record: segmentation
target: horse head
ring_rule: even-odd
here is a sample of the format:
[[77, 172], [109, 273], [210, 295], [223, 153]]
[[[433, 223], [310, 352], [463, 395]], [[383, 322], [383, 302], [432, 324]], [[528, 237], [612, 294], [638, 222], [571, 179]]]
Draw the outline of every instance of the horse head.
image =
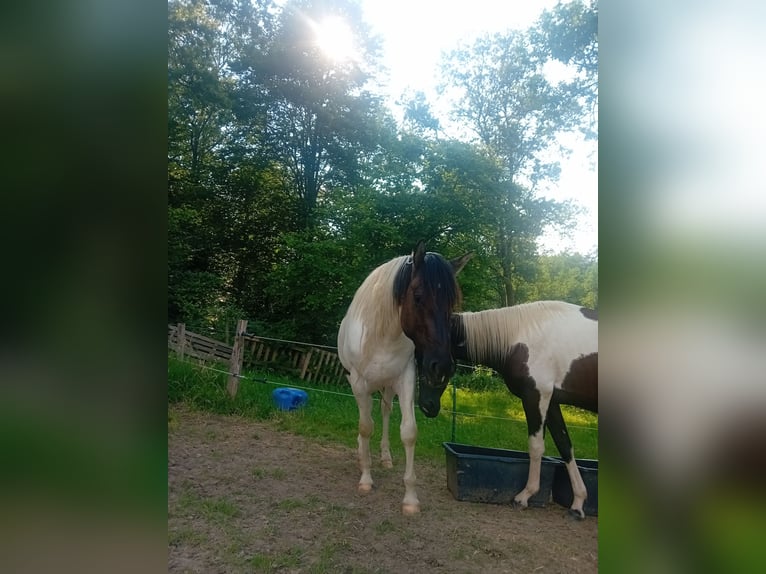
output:
[[[455, 277], [471, 257], [470, 253], [449, 261], [437, 253], [426, 252], [422, 240], [401, 268], [395, 290], [400, 307], [400, 321], [403, 332], [415, 344], [415, 356], [419, 372], [419, 406], [428, 417], [437, 416], [439, 409], [438, 399], [446, 386], [455, 369], [451, 351], [450, 330], [450, 315], [462, 297]], [[438, 395], [434, 404], [434, 395], [439, 389]]]

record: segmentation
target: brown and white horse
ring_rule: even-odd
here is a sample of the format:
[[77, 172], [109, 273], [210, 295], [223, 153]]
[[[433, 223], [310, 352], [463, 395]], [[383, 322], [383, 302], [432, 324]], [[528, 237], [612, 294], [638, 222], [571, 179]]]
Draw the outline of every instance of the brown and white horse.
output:
[[469, 253], [450, 262], [437, 253], [426, 252], [421, 241], [411, 256], [397, 257], [373, 270], [358, 289], [341, 323], [338, 335], [338, 355], [346, 370], [359, 410], [358, 452], [361, 475], [358, 487], [360, 492], [368, 492], [372, 489], [370, 439], [373, 429], [372, 394], [380, 390], [382, 420], [381, 459], [383, 466], [392, 466], [388, 435], [393, 396], [398, 395], [402, 415], [400, 436], [404, 446], [406, 462], [404, 478], [405, 490], [402, 509], [405, 514], [419, 513], [420, 506], [415, 487], [414, 450], [417, 433], [414, 409], [416, 359], [421, 373], [433, 385], [445, 385], [454, 371], [450, 345], [450, 316], [462, 296], [455, 277], [469, 259]]
[[[547, 426], [567, 468], [574, 496], [569, 512], [580, 520], [584, 518], [583, 504], [588, 494], [575, 460], [570, 438], [560, 410], [560, 404], [574, 405], [598, 413], [598, 324], [596, 311], [561, 301], [541, 301], [479, 312], [453, 314], [451, 321], [451, 341], [453, 357], [493, 368], [501, 375], [510, 391], [521, 399], [527, 420], [530, 463], [527, 485], [514, 499], [514, 503], [527, 507], [528, 499], [539, 491], [541, 461], [544, 451], [544, 430]], [[435, 417], [440, 410], [440, 398], [446, 386], [421, 379], [419, 386], [419, 406], [426, 416]]]

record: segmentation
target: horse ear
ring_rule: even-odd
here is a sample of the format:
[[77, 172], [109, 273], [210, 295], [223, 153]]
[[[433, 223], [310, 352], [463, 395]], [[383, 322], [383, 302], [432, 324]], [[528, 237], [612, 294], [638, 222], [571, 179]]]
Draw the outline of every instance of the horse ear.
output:
[[419, 268], [423, 264], [426, 252], [425, 248], [425, 244], [421, 239], [417, 245], [413, 254], [413, 271]]
[[460, 257], [450, 260], [450, 262], [453, 268], [455, 275], [459, 274], [468, 261], [473, 257], [473, 253], [469, 252]]

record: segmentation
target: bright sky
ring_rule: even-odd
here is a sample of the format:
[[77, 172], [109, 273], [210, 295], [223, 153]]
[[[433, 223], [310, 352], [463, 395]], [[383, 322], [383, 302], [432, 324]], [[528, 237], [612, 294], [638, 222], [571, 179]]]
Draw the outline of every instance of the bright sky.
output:
[[[544, 9], [553, 7], [558, 0], [362, 0], [366, 20], [383, 40], [383, 57], [390, 74], [388, 90], [392, 103], [408, 90], [424, 92], [432, 104], [436, 99], [434, 90], [441, 53], [484, 34], [503, 31], [514, 28], [522, 29], [531, 26]], [[546, 235], [541, 242], [542, 249], [557, 252], [567, 250], [586, 254], [597, 250], [598, 191], [597, 186], [597, 142], [584, 142], [580, 137], [566, 136], [565, 143], [574, 150], [570, 157], [561, 159], [561, 175], [559, 181], [540, 190], [541, 194], [556, 200], [572, 199], [585, 210], [569, 239], [552, 232]], [[342, 36], [335, 21], [330, 38]], [[337, 47], [334, 43], [326, 49], [337, 57]], [[435, 105], [434, 110], [438, 116], [439, 110]]]

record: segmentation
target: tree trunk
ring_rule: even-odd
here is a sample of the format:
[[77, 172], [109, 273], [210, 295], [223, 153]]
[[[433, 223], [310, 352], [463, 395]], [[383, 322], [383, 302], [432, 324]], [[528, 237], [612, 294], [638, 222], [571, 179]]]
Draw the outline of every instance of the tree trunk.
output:
[[511, 306], [516, 303], [515, 296], [515, 292], [513, 284], [513, 261], [511, 241], [510, 237], [500, 238], [498, 252], [502, 275], [501, 279], [503, 288], [502, 297], [504, 306]]
[[515, 291], [512, 282], [512, 277], [508, 274], [504, 274], [503, 280], [505, 300], [504, 305], [509, 306], [515, 305]]

